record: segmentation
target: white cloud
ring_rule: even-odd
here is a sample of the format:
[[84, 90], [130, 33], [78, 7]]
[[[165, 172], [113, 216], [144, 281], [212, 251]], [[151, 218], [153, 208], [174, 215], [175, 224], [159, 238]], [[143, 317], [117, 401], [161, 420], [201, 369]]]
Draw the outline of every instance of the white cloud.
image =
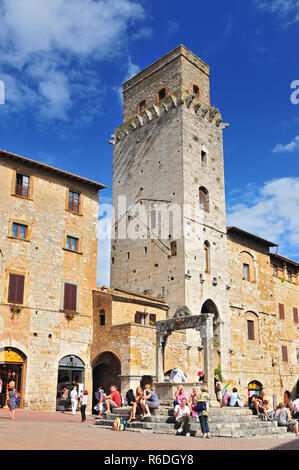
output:
[[[99, 76], [102, 61], [117, 58], [124, 49], [131, 24], [138, 21], [141, 29], [134, 33], [142, 37], [150, 32], [141, 24], [146, 20], [145, 12], [138, 0], [56, 0], [0, 0], [0, 79], [6, 83], [6, 102], [14, 109], [34, 107], [44, 119], [56, 118], [65, 120], [69, 117], [68, 112], [72, 106], [78, 105], [79, 99], [88, 100], [92, 91], [92, 103], [99, 103], [102, 89]], [[92, 73], [96, 69], [98, 74]]]
[[291, 153], [297, 150], [299, 150], [299, 135], [298, 135], [289, 143], [284, 145], [282, 144], [278, 144], [273, 148], [272, 152], [275, 153], [282, 153], [287, 152]]
[[280, 245], [279, 252], [283, 255], [291, 257], [299, 257], [299, 178], [285, 177], [266, 182], [263, 186], [255, 191], [255, 197], [249, 200], [228, 207], [228, 225], [233, 225], [274, 242]]
[[278, 18], [281, 23], [281, 27], [287, 27], [299, 21], [299, 0], [254, 0], [254, 2], [258, 8], [264, 11], [267, 11], [278, 16]]

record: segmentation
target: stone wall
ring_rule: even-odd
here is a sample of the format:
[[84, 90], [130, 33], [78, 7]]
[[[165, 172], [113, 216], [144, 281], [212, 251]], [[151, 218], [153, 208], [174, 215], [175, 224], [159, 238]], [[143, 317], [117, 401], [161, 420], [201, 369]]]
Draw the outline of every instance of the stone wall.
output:
[[[230, 368], [222, 372], [227, 381], [232, 381], [232, 385], [236, 386], [241, 393], [246, 397], [249, 382], [257, 380], [263, 384], [265, 393], [269, 400], [275, 392], [280, 402], [285, 389], [294, 390], [298, 379], [299, 367], [296, 357], [296, 350], [299, 346], [298, 337], [298, 325], [294, 324], [292, 308], [299, 304], [298, 287], [293, 284], [285, 283], [273, 276], [273, 268], [267, 244], [234, 234], [229, 233], [228, 247], [230, 274], [231, 279], [230, 302], [231, 322], [230, 320], [231, 339]], [[250, 280], [244, 279], [243, 268], [244, 253], [248, 264], [251, 256], [250, 273]], [[287, 345], [289, 353], [289, 363], [282, 363], [281, 345]], [[254, 340], [248, 339], [247, 321], [254, 321]], [[285, 303], [286, 320], [279, 320], [278, 303]]]
[[[56, 410], [58, 363], [61, 358], [70, 354], [80, 357], [85, 365], [85, 386], [91, 389], [90, 347], [92, 336], [92, 302], [91, 289], [96, 286], [96, 268], [97, 246], [96, 241], [98, 209], [98, 189], [70, 177], [57, 174], [45, 168], [38, 167], [27, 161], [18, 160], [0, 154], [0, 177], [1, 181], [0, 196], [0, 213], [2, 222], [0, 228], [0, 348], [13, 347], [22, 351], [27, 357], [23, 399], [25, 408]], [[25, 275], [25, 286], [24, 303], [21, 313], [12, 317], [7, 297], [9, 272], [16, 272]], [[78, 315], [71, 321], [66, 320], [63, 310], [63, 280], [78, 284]], [[12, 191], [16, 170], [30, 176], [30, 181], [33, 191], [28, 199], [15, 196]], [[66, 200], [68, 187], [81, 193], [82, 215], [76, 215], [66, 210]], [[29, 241], [11, 237], [10, 224], [13, 220], [29, 225], [30, 233]], [[65, 238], [68, 233], [81, 239], [80, 254], [65, 249]]]

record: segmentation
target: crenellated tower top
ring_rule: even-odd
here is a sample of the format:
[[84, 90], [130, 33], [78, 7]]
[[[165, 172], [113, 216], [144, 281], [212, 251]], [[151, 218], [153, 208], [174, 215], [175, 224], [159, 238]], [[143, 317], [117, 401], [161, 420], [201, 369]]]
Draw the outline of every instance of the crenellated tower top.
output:
[[143, 70], [123, 84], [123, 122], [126, 123], [145, 110], [162, 103], [171, 95], [178, 99], [187, 97], [188, 95], [195, 94], [197, 100], [203, 105], [210, 107], [210, 89], [209, 76], [210, 70], [209, 66], [184, 46], [179, 44], [179, 46]]

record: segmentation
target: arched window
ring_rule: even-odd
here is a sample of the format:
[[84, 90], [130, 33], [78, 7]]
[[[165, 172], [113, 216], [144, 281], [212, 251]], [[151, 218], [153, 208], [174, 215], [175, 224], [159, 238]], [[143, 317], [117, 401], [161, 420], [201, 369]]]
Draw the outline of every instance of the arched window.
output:
[[196, 94], [196, 96], [199, 96], [199, 87], [198, 86], [194, 84], [193, 87], [193, 94]]
[[104, 326], [105, 324], [105, 310], [102, 309], [100, 312], [99, 316], [100, 326]]
[[146, 104], [147, 106], [146, 100], [142, 100], [139, 104], [138, 107], [138, 111], [137, 111], [139, 114], [143, 112], [146, 108]]
[[205, 262], [205, 272], [210, 272], [210, 245], [208, 241], [205, 241], [204, 244]]
[[172, 241], [170, 244], [171, 256], [177, 256], [177, 243], [176, 241]]
[[199, 190], [199, 200], [200, 208], [205, 211], [208, 212], [209, 212], [209, 194], [207, 189], [203, 187], [200, 187]]
[[254, 259], [252, 255], [248, 252], [244, 251], [240, 253], [240, 257], [242, 273], [242, 279], [246, 281], [255, 283], [256, 281], [255, 270], [254, 263]]
[[252, 342], [258, 342], [259, 338], [259, 325], [258, 316], [253, 312], [246, 312], [245, 318], [246, 320], [246, 333], [247, 341]]

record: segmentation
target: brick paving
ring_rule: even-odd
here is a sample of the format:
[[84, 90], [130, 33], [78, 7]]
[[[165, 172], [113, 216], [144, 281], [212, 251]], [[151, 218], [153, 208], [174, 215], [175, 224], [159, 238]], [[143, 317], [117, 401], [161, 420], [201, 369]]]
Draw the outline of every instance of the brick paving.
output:
[[94, 425], [94, 417], [89, 415], [85, 423], [81, 423], [81, 417], [79, 412], [74, 416], [69, 413], [38, 411], [16, 410], [16, 420], [10, 420], [8, 410], [0, 409], [0, 450], [141, 450], [145, 449], [150, 450], [245, 450], [299, 450], [299, 439], [292, 435], [284, 438], [244, 439], [213, 438], [209, 440], [189, 437], [157, 434], [145, 434], [127, 431], [117, 433], [111, 430], [103, 429]]

